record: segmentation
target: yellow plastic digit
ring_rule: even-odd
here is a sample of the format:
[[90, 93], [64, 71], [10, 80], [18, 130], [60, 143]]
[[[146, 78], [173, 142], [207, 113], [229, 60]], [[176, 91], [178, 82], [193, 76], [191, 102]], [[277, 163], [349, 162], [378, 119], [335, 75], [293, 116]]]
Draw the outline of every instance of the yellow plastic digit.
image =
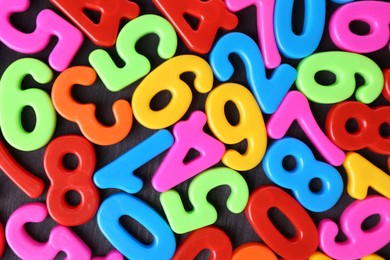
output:
[[331, 260], [333, 259], [329, 257], [323, 253], [319, 252], [315, 252], [314, 254], [310, 256], [308, 260]]
[[343, 164], [348, 176], [347, 190], [350, 196], [356, 199], [362, 199], [366, 198], [368, 189], [370, 187], [377, 191], [377, 192], [390, 199], [390, 176], [374, 165], [362, 156], [357, 153], [349, 152], [347, 154], [345, 162]]
[[[233, 169], [243, 171], [252, 169], [259, 164], [263, 157], [267, 146], [267, 135], [262, 114], [256, 100], [248, 89], [241, 85], [233, 83], [227, 83], [219, 86], [210, 93], [206, 101], [206, 112], [208, 119], [208, 123], [211, 130], [218, 139], [226, 144], [236, 144], [246, 139], [247, 141], [247, 150], [242, 154], [235, 150], [231, 149], [226, 151], [222, 159], [223, 163]], [[240, 119], [238, 125], [231, 125], [227, 119], [225, 113], [225, 104], [229, 101], [233, 102], [236, 106], [239, 112]]]
[[[144, 126], [151, 129], [160, 129], [168, 127], [179, 121], [182, 116], [187, 112], [192, 100], [192, 93], [190, 88], [185, 82], [180, 79], [180, 75], [186, 72], [191, 72], [195, 74], [195, 78], [194, 85], [196, 90], [201, 93], [207, 93], [212, 89], [213, 81], [213, 73], [208, 63], [200, 57], [193, 55], [181, 55], [173, 58], [165, 62], [153, 71], [142, 81], [133, 94], [132, 101], [133, 112], [136, 119]], [[164, 90], [170, 91], [172, 97], [169, 103], [162, 109], [155, 111], [150, 108], [150, 102], [155, 95]]]

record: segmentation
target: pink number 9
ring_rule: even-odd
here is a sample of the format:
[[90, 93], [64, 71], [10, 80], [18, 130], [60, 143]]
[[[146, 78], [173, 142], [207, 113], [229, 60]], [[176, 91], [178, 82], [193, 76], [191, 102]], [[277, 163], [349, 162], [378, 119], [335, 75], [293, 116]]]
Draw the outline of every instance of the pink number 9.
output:
[[55, 70], [62, 71], [68, 67], [77, 52], [81, 46], [83, 41], [83, 35], [79, 30], [54, 12], [48, 9], [43, 10], [38, 14], [36, 22], [36, 28], [34, 32], [30, 33], [24, 33], [16, 29], [10, 22], [10, 16], [14, 13], [26, 11], [29, 8], [30, 0], [2, 0], [0, 3], [0, 41], [15, 51], [26, 54], [36, 53], [42, 51], [49, 43], [52, 36], [58, 37], [58, 42], [52, 51], [49, 57], [49, 65]]
[[[330, 34], [332, 41], [340, 48], [347, 51], [362, 53], [369, 53], [381, 49], [389, 42], [390, 36], [389, 26], [390, 22], [390, 3], [382, 1], [360, 1], [358, 2], [349, 3], [342, 6], [334, 12], [331, 18], [329, 26]], [[350, 29], [350, 24], [355, 21], [360, 21], [368, 24], [370, 28], [369, 33], [362, 35], [355, 34]]]
[[[342, 242], [336, 242], [335, 239], [339, 231], [337, 224], [328, 219], [322, 220], [319, 225], [318, 231], [319, 229], [320, 248], [328, 255], [333, 258], [340, 259], [358, 259], [375, 252], [390, 242], [389, 231], [390, 233], [390, 200], [380, 196], [370, 196], [365, 199], [360, 201], [355, 201], [347, 207], [340, 217], [340, 221], [341, 229], [347, 237], [347, 240]], [[368, 230], [362, 230], [362, 224], [365, 219], [377, 213], [380, 217], [379, 222], [372, 228]]]

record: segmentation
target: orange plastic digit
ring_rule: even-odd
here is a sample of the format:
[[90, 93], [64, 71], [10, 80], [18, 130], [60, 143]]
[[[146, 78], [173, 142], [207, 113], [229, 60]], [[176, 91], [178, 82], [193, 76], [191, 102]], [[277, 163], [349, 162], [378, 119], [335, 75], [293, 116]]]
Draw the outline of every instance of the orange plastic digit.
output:
[[[92, 176], [95, 168], [96, 160], [94, 149], [91, 143], [83, 137], [74, 135], [63, 136], [53, 140], [48, 146], [44, 155], [44, 168], [51, 183], [47, 195], [47, 205], [49, 213], [54, 220], [61, 225], [70, 226], [74, 226], [83, 224], [89, 221], [95, 214], [99, 206], [99, 194], [97, 189], [92, 180]], [[63, 163], [63, 157], [68, 154], [74, 154], [78, 160], [78, 166], [73, 170], [66, 169]], [[69, 204], [65, 198], [67, 192], [74, 191], [80, 194], [81, 199], [80, 203], [75, 206]]]
[[77, 66], [68, 69], [60, 74], [54, 83], [52, 91], [52, 96], [53, 104], [58, 113], [65, 118], [78, 124], [83, 135], [92, 142], [99, 145], [111, 145], [117, 143], [125, 138], [131, 130], [132, 124], [132, 110], [130, 105], [127, 101], [122, 99], [115, 102], [112, 109], [116, 121], [114, 125], [110, 126], [103, 125], [95, 118], [95, 105], [91, 104], [79, 104], [72, 96], [72, 89], [73, 85], [78, 84], [85, 86], [91, 86], [96, 80], [96, 73], [92, 68], [83, 66]]

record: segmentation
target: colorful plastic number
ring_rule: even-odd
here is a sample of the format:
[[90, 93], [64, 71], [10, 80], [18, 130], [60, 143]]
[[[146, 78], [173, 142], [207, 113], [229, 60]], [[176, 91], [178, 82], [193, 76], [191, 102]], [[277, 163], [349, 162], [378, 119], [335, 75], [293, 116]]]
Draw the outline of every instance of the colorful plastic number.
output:
[[[1, 258], [4, 252], [5, 246], [6, 241], [3, 227], [1, 223], [0, 224], [0, 256]], [[230, 243], [230, 240], [229, 241]]]
[[[43, 203], [33, 202], [19, 207], [10, 217], [6, 225], [5, 231], [8, 244], [18, 257], [25, 259], [39, 260], [42, 259], [54, 259], [59, 252], [65, 252], [68, 260], [87, 260], [91, 259], [91, 252], [87, 245], [74, 233], [67, 227], [56, 225], [51, 231], [48, 241], [43, 243], [37, 241], [30, 237], [30, 236], [23, 226], [28, 222], [40, 222], [44, 220], [48, 214], [47, 209]], [[104, 259], [109, 260], [120, 260], [124, 257], [115, 250], [112, 250]], [[98, 257], [96, 258], [92, 258], [92, 260], [103, 259]]]
[[[117, 249], [126, 257], [130, 259], [157, 259], [166, 260], [171, 259], [175, 251], [176, 245], [175, 237], [167, 224], [161, 216], [152, 208], [141, 200], [131, 195], [123, 193], [116, 193], [105, 200], [100, 207], [97, 216], [98, 226], [103, 234], [113, 246]], [[129, 216], [142, 225], [152, 234], [154, 239], [152, 243], [147, 245], [140, 242], [127, 232], [125, 228], [120, 224], [119, 219], [123, 216]]]
[[297, 91], [290, 91], [281, 104], [276, 112], [272, 115], [267, 124], [267, 130], [268, 134], [271, 138], [278, 139], [282, 138], [295, 119], [302, 129], [325, 159], [328, 163], [334, 166], [339, 166], [344, 162], [345, 156], [344, 152], [331, 142], [318, 125], [315, 120], [310, 108], [309, 103], [305, 96], [301, 93]]
[[[245, 211], [247, 218], [254, 229], [259, 236], [272, 250], [285, 259], [306, 259], [315, 252], [318, 245], [318, 236], [316, 226], [308, 214], [300, 205], [300, 204], [291, 197], [285, 192], [279, 188], [272, 186], [263, 186], [252, 193]], [[294, 238], [287, 238], [278, 231], [268, 216], [268, 211], [272, 208], [276, 208], [282, 212], [287, 217], [294, 227], [296, 232]]]
[[143, 188], [143, 183], [142, 179], [134, 175], [134, 171], [154, 158], [172, 146], [174, 141], [173, 137], [169, 131], [164, 129], [165, 130], [160, 130], [134, 147], [112, 162], [96, 172], [93, 178], [96, 185], [101, 189], [116, 188], [131, 194], [139, 192]]
[[[357, 100], [364, 103], [371, 103], [381, 94], [383, 86], [383, 78], [381, 69], [376, 63], [367, 57], [359, 54], [337, 51], [317, 53], [304, 59], [298, 66], [298, 76], [296, 82], [297, 88], [304, 93], [307, 98], [314, 102], [327, 104], [340, 102], [349, 98], [354, 93], [356, 85], [355, 74], [358, 74], [364, 78], [364, 84], [357, 89], [355, 95]], [[319, 71], [328, 71], [334, 74], [336, 78], [335, 83], [324, 86], [316, 81], [315, 76]]]
[[362, 199], [366, 198], [369, 186], [377, 192], [390, 199], [390, 176], [374, 165], [362, 156], [357, 153], [351, 152], [347, 154], [346, 159], [343, 165], [346, 171], [348, 177], [348, 181], [347, 190], [350, 196], [356, 199]]
[[[160, 129], [168, 127], [179, 121], [181, 117], [185, 114], [190, 106], [192, 99], [192, 93], [190, 88], [180, 77], [183, 73], [190, 72], [195, 74], [194, 86], [198, 93], [207, 93], [213, 88], [213, 73], [207, 62], [201, 58], [194, 55], [181, 55], [173, 58], [163, 63], [146, 77], [135, 90], [132, 99], [132, 104], [135, 118], [144, 126], [153, 129]], [[171, 95], [170, 102], [164, 108], [157, 110], [152, 110], [150, 107], [151, 100], [160, 92], [165, 90], [169, 91]]]
[[259, 259], [276, 260], [278, 259], [272, 250], [270, 249], [266, 246], [262, 244], [254, 242], [249, 242], [251, 243], [247, 243], [240, 246], [234, 250], [232, 260], [255, 260]]
[[[138, 16], [140, 11], [138, 6], [136, 3], [126, 0], [103, 1], [99, 0], [54, 0], [50, 0], [53, 4], [63, 12], [70, 19], [97, 45], [106, 47], [110, 47], [114, 45], [116, 40], [121, 20], [122, 19], [132, 19]], [[92, 22], [85, 13], [86, 10], [91, 10], [100, 13], [100, 19], [98, 23]]]
[[284, 56], [295, 59], [300, 59], [308, 56], [316, 50], [321, 40], [325, 26], [326, 10], [326, 0], [304, 0], [304, 20], [303, 29], [300, 35], [296, 35], [292, 29], [293, 17], [293, 7], [295, 0], [277, 0], [275, 3], [275, 12], [274, 16], [275, 32], [276, 41], [281, 52]]
[[[208, 120], [208, 124], [211, 130], [217, 138], [226, 144], [235, 144], [245, 140], [247, 141], [247, 150], [242, 154], [235, 150], [231, 149], [227, 150], [221, 161], [227, 166], [233, 169], [242, 171], [249, 170], [257, 166], [263, 157], [267, 146], [267, 137], [263, 117], [255, 99], [249, 90], [241, 85], [233, 83], [226, 83], [219, 86], [212, 91], [207, 98], [205, 108]], [[231, 125], [227, 119], [225, 113], [225, 104], [229, 101], [233, 102], [239, 111], [240, 120], [237, 125]]]
[[[53, 75], [51, 69], [45, 64], [38, 60], [30, 58], [23, 58], [12, 63], [5, 71], [0, 82], [0, 124], [3, 135], [7, 142], [17, 149], [25, 151], [31, 151], [41, 148], [49, 142], [55, 130], [56, 124], [56, 114], [50, 98], [49, 94], [42, 90], [38, 89], [22, 89], [22, 81], [27, 75], [31, 75], [35, 81], [41, 84], [45, 84], [50, 82]], [[21, 117], [23, 109], [28, 106], [33, 108], [36, 118], [36, 122], [34, 128], [31, 132], [26, 131], [23, 126]]]
[[[155, 189], [160, 192], [166, 191], [187, 180], [219, 162], [226, 151], [224, 144], [204, 132], [203, 129], [207, 121], [206, 115], [200, 111], [194, 111], [187, 121], [183, 121], [176, 124], [173, 129], [173, 133], [175, 137], [175, 142], [167, 154], [152, 178], [152, 184]], [[192, 148], [198, 151], [200, 155], [192, 160], [184, 163], [184, 160], [191, 148]]]
[[31, 173], [21, 166], [13, 157], [7, 149], [3, 142], [0, 139], [0, 168], [7, 176], [9, 178], [27, 195], [31, 198], [37, 198], [43, 193], [45, 186], [43, 180], [42, 180]]
[[5, 0], [0, 2], [0, 41], [13, 50], [21, 53], [28, 54], [40, 52], [47, 47], [52, 37], [55, 36], [58, 38], [58, 42], [52, 51], [49, 56], [49, 63], [52, 68], [57, 71], [62, 71], [67, 68], [83, 43], [83, 36], [80, 31], [50, 9], [44, 9], [38, 14], [36, 22], [36, 29], [31, 33], [23, 33], [15, 28], [10, 21], [10, 18], [12, 14], [26, 11], [29, 8], [30, 0]]
[[[264, 171], [269, 179], [281, 187], [291, 189], [297, 200], [307, 209], [316, 212], [322, 212], [327, 210], [334, 206], [341, 196], [343, 189], [343, 181], [338, 171], [330, 165], [315, 159], [313, 153], [307, 145], [295, 138], [283, 138], [273, 143], [268, 149], [262, 163]], [[288, 156], [293, 156], [296, 162], [296, 167], [291, 170], [286, 170], [283, 165], [283, 160]], [[316, 192], [311, 191], [309, 186], [312, 179], [319, 179], [322, 184], [322, 189]]]
[[[328, 113], [326, 121], [326, 128], [329, 138], [342, 149], [350, 151], [359, 150], [367, 147], [369, 149], [377, 153], [384, 154], [390, 154], [390, 139], [381, 136], [379, 130], [382, 124], [390, 123], [390, 106], [385, 106], [377, 107], [373, 109], [366, 105], [359, 102], [350, 101], [346, 101], [333, 106]], [[355, 120], [357, 123], [357, 130], [351, 133], [349, 131], [346, 127], [346, 125], [349, 120]]]
[[384, 81], [384, 86], [382, 92], [382, 94], [389, 103], [390, 101], [390, 69], [385, 69], [384, 71], [383, 69]]
[[187, 212], [184, 208], [182, 201], [178, 192], [174, 190], [170, 190], [166, 192], [161, 193], [160, 197], [160, 201], [163, 207], [165, 214], [172, 229], [176, 233], [181, 234], [213, 224], [217, 219], [217, 212], [213, 205], [207, 201], [207, 194], [213, 189], [220, 186], [225, 185], [229, 186], [231, 190], [230, 196], [227, 200], [227, 208], [232, 212], [237, 214], [243, 211], [247, 203], [249, 193], [247, 184], [244, 178], [237, 172], [231, 169], [223, 167], [206, 170], [194, 178], [189, 187], [188, 194], [190, 201], [193, 206], [193, 210]]
[[[390, 35], [389, 27], [390, 21], [389, 13], [390, 11], [390, 3], [383, 1], [358, 1], [346, 4], [342, 6], [333, 13], [329, 25], [329, 33], [334, 44], [341, 49], [352, 52], [363, 53], [369, 53], [381, 49], [389, 43]], [[350, 28], [350, 23], [353, 21], [360, 21], [368, 24], [370, 28], [369, 33], [362, 35], [355, 34]]]
[[[323, 219], [319, 225], [319, 230], [320, 248], [329, 256], [336, 259], [357, 259], [368, 255], [375, 252], [384, 246], [389, 243], [390, 239], [388, 235], [390, 231], [390, 200], [380, 196], [368, 196], [366, 199], [352, 202], [344, 211], [340, 218], [341, 231], [346, 235], [347, 240], [342, 242], [336, 242], [335, 239], [339, 231], [336, 223], [329, 219]], [[380, 217], [379, 222], [373, 227], [368, 230], [362, 230], [362, 224], [365, 219], [377, 213]]]
[[308, 260], [333, 260], [333, 259], [324, 254], [320, 252], [315, 252], [314, 254], [310, 256]]
[[167, 20], [157, 15], [151, 14], [145, 14], [127, 23], [121, 30], [116, 41], [116, 49], [120, 57], [126, 64], [119, 69], [106, 50], [99, 49], [92, 52], [89, 57], [89, 61], [107, 88], [111, 91], [116, 92], [121, 90], [148, 74], [151, 68], [151, 64], [147, 58], [136, 51], [135, 47], [138, 40], [147, 35], [153, 33], [158, 35], [159, 39], [159, 43], [157, 51], [159, 56], [163, 59], [169, 59], [175, 54], [177, 46], [177, 38], [175, 30]]
[[111, 145], [119, 142], [125, 138], [131, 130], [132, 124], [132, 110], [129, 102], [123, 99], [115, 101], [112, 108], [116, 122], [111, 126], [102, 125], [96, 118], [95, 114], [96, 108], [94, 104], [82, 104], [76, 101], [72, 96], [72, 87], [77, 84], [84, 86], [91, 86], [96, 80], [96, 73], [92, 68], [83, 66], [77, 66], [68, 69], [60, 74], [54, 83], [52, 91], [52, 100], [57, 112], [65, 118], [78, 124], [83, 135], [92, 142], [101, 145]]
[[[238, 25], [238, 18], [227, 10], [224, 1], [220, 0], [211, 0], [207, 1], [197, 0], [175, 1], [167, 0], [153, 0], [153, 2], [163, 15], [164, 14], [173, 25], [181, 37], [188, 48], [196, 53], [205, 54], [209, 52], [212, 46], [217, 33], [220, 28], [227, 30], [232, 30]], [[184, 16], [189, 16], [197, 19], [199, 23], [196, 29], [193, 29]]]
[[[91, 179], [95, 167], [96, 161], [94, 149], [91, 143], [81, 136], [69, 135], [54, 139], [47, 147], [44, 156], [44, 168], [51, 183], [47, 195], [47, 204], [50, 215], [57, 223], [67, 226], [74, 226], [86, 223], [94, 216], [99, 206], [99, 193], [96, 187], [93, 183]], [[78, 160], [78, 166], [73, 170], [66, 169], [63, 163], [63, 157], [67, 154], [74, 154]], [[81, 202], [76, 206], [70, 205], [65, 199], [66, 192], [75, 191], [80, 194]]]
[[242, 33], [234, 32], [223, 36], [216, 44], [210, 55], [210, 64], [217, 78], [222, 81], [226, 81], [230, 79], [234, 73], [234, 69], [229, 59], [230, 54], [237, 54], [242, 60], [245, 66], [248, 83], [261, 109], [265, 113], [270, 114], [274, 112], [282, 101], [295, 80], [297, 73], [295, 69], [289, 65], [285, 64], [280, 65], [274, 72], [271, 78], [267, 79], [262, 56], [255, 41], [248, 36]]
[[231, 259], [232, 251], [232, 245], [228, 236], [221, 229], [211, 226], [209, 227], [205, 227], [198, 230], [194, 231], [184, 240], [175, 253], [172, 260], [180, 260], [195, 259], [198, 254], [203, 250], [206, 249], [210, 250], [210, 255], [209, 260], [222, 260]]
[[274, 28], [274, 18], [275, 0], [225, 0], [226, 5], [230, 11], [236, 12], [251, 6], [255, 4], [257, 11], [257, 21], [258, 39], [265, 66], [268, 69], [272, 69], [278, 67], [281, 63], [281, 59], [275, 39]]

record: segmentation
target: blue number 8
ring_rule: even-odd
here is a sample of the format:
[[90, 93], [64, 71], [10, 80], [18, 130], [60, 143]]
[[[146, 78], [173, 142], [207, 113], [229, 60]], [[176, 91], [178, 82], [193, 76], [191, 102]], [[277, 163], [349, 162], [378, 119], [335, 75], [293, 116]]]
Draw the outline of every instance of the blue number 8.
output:
[[[269, 148], [263, 160], [263, 168], [268, 178], [278, 185], [284, 188], [291, 189], [295, 197], [305, 208], [314, 212], [322, 212], [327, 210], [334, 206], [341, 196], [343, 189], [343, 181], [338, 171], [333, 166], [315, 159], [313, 154], [309, 147], [301, 141], [294, 138], [283, 138], [273, 143]], [[283, 165], [283, 160], [289, 156], [295, 157], [296, 165], [293, 170], [287, 170]], [[320, 180], [322, 185], [321, 189], [314, 193], [310, 188], [310, 182], [317, 178]]]

